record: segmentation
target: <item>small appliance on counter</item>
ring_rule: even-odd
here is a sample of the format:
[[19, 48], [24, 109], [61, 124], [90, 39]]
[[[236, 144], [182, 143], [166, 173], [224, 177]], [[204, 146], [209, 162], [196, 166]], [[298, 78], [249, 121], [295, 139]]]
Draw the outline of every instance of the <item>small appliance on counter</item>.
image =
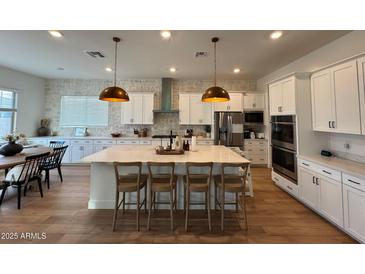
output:
[[259, 139], [264, 139], [265, 138], [265, 134], [263, 133], [256, 133], [256, 138]]
[[186, 129], [184, 135], [184, 137], [192, 137], [193, 135], [193, 129]]

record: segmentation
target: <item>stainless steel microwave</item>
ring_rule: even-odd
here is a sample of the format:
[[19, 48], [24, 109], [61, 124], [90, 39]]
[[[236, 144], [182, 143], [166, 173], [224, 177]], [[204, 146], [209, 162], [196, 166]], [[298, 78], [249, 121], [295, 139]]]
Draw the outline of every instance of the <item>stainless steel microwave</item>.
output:
[[262, 111], [245, 111], [244, 114], [244, 123], [247, 124], [263, 124], [264, 122], [264, 112]]

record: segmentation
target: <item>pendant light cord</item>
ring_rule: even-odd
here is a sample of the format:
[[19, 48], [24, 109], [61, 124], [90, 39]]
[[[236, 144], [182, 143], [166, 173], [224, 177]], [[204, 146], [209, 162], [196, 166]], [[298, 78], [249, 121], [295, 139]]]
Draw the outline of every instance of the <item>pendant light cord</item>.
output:
[[214, 42], [214, 86], [216, 86], [216, 42]]
[[114, 62], [115, 60], [114, 73], [114, 87], [116, 87], [116, 79], [117, 63], [117, 46], [118, 42], [116, 40], [115, 42], [115, 58]]

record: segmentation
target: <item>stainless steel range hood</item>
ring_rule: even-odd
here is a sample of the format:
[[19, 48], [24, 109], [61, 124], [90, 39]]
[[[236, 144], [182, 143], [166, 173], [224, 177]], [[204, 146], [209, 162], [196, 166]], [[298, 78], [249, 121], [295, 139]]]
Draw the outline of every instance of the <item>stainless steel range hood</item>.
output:
[[154, 110], [154, 113], [177, 113], [180, 111], [176, 110], [172, 110], [171, 108], [172, 94], [172, 78], [162, 78], [162, 85], [161, 104], [161, 109], [157, 110]]

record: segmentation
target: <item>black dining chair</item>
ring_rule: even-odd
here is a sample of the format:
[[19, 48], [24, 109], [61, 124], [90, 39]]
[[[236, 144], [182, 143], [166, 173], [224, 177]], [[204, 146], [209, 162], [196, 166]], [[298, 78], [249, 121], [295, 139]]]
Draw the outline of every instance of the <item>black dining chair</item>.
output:
[[37, 181], [41, 197], [43, 197], [43, 194], [41, 182], [41, 176], [39, 168], [42, 162], [48, 157], [50, 153], [48, 152], [46, 153], [29, 156], [25, 158], [25, 163], [14, 167], [10, 170], [6, 176], [5, 180], [3, 182], [3, 187], [0, 198], [0, 207], [3, 201], [7, 188], [11, 186], [17, 188], [18, 204], [18, 209], [22, 208], [21, 207], [21, 192], [22, 186], [24, 189], [24, 196], [30, 183]]
[[50, 141], [49, 143], [49, 147], [54, 148], [60, 147], [64, 146], [65, 142], [66, 141]]
[[48, 190], [50, 187], [50, 183], [49, 174], [50, 170], [57, 169], [60, 177], [61, 182], [63, 182], [63, 179], [61, 167], [63, 157], [68, 147], [67, 145], [65, 146], [57, 147], [53, 148], [53, 152], [41, 163], [40, 168], [40, 172], [45, 171], [45, 181], [47, 185]]

